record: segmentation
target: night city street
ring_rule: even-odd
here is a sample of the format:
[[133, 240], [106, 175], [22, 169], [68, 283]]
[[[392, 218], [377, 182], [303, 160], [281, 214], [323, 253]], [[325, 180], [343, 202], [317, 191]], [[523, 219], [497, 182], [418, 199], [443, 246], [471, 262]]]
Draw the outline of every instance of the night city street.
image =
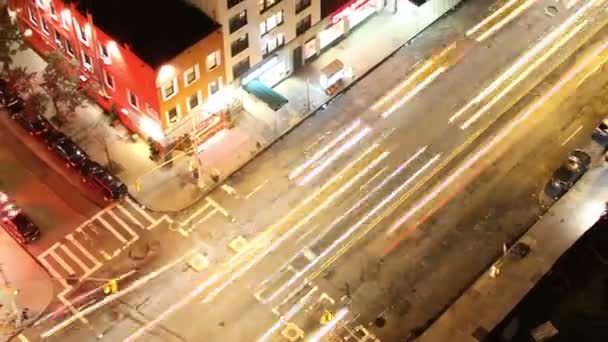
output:
[[[4, 253], [0, 253], [1, 341], [397, 341], [481, 340], [463, 306], [479, 284], [498, 276], [498, 260], [545, 215], [561, 215], [592, 202], [586, 188], [603, 177], [605, 147], [591, 138], [608, 112], [608, 0], [417, 1], [242, 0], [160, 6], [171, 16], [185, 15], [177, 34], [188, 29], [187, 20], [209, 20], [211, 29], [175, 41], [161, 57], [150, 49], [170, 38], [163, 36], [155, 44], [130, 35], [116, 36], [121, 27], [108, 20], [108, 7], [81, 0], [65, 7], [60, 0], [8, 1], [6, 25], [18, 24], [26, 46], [9, 58], [0, 50], [3, 85], [0, 112], [0, 190], [8, 198], [2, 216]], [[46, 81], [55, 62], [38, 57], [49, 44], [47, 18], [54, 20], [74, 20], [75, 42], [82, 46], [79, 76], [60, 81], [81, 83], [75, 90], [56, 90]], [[591, 156], [589, 171], [561, 200], [547, 195], [548, 182], [574, 149]], [[511, 302], [493, 306], [489, 295], [476, 314], [479, 326], [491, 331], [523, 297], [504, 294]], [[102, 88], [95, 88], [95, 101], [74, 108], [75, 115], [59, 114], [101, 77]], [[380, 33], [383, 19], [389, 25], [402, 25], [398, 15], [415, 17], [407, 37]], [[360, 68], [346, 57], [375, 48], [388, 52]], [[37, 237], [13, 224], [15, 212], [26, 213], [39, 230]], [[580, 223], [581, 232], [591, 227], [605, 209], [594, 207]], [[51, 128], [36, 129], [31, 111], [44, 112]], [[534, 247], [560, 256], [568, 248], [538, 242]], [[56, 43], [71, 55], [67, 36], [52, 28]], [[556, 229], [555, 239], [571, 245], [579, 238]], [[40, 74], [23, 85], [20, 67]], [[313, 24], [303, 31], [298, 20], [312, 12]], [[343, 25], [342, 41], [325, 43]], [[50, 98], [44, 107], [34, 103], [41, 92]], [[238, 60], [243, 53], [252, 64], [246, 71]], [[244, 8], [245, 20], [225, 17]], [[552, 265], [547, 263], [534, 278], [536, 283]], [[15, 103], [14, 93], [22, 94], [23, 110]], [[233, 38], [245, 32], [246, 47]], [[54, 126], [67, 137], [53, 136]], [[19, 254], [8, 253], [9, 248], [27, 252]], [[121, 2], [109, 0], [115, 11]], [[289, 71], [274, 70], [284, 64]]]

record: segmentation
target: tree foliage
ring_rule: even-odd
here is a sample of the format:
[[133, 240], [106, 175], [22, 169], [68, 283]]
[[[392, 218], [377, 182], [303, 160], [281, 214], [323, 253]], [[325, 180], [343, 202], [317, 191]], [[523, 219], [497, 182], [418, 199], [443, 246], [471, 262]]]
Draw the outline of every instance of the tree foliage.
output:
[[79, 68], [78, 63], [74, 59], [68, 60], [63, 53], [57, 51], [49, 53], [46, 57], [47, 65], [42, 73], [42, 82], [40, 85], [47, 95], [56, 113], [57, 117], [60, 122], [65, 122], [71, 118], [74, 114], [76, 109], [85, 105], [89, 102], [89, 98], [86, 94], [95, 95], [95, 87], [88, 84], [81, 84], [79, 77]]
[[7, 73], [12, 63], [13, 57], [20, 51], [24, 51], [27, 47], [23, 40], [23, 36], [17, 27], [12, 23], [8, 13], [4, 8], [0, 8], [0, 55], [1, 73]]

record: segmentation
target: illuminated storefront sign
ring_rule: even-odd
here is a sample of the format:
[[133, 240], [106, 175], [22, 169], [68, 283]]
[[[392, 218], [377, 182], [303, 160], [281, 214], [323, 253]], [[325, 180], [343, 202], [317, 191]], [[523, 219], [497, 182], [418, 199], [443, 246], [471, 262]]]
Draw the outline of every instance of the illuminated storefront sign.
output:
[[367, 4], [370, 0], [354, 0], [347, 4], [329, 19], [332, 25], [340, 21], [346, 17], [348, 17], [352, 12], [357, 10]]

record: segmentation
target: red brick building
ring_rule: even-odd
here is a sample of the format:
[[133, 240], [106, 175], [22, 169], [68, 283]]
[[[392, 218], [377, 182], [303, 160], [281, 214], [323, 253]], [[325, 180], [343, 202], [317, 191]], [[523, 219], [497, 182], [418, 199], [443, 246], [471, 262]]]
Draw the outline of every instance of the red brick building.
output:
[[9, 0], [9, 8], [30, 45], [40, 52], [59, 49], [68, 57], [79, 61], [82, 82], [96, 81], [101, 85], [100, 96], [96, 99], [100, 106], [109, 111], [114, 108], [123, 124], [130, 130], [155, 140], [165, 146], [184, 134], [183, 126], [192, 127], [193, 122], [202, 127], [212, 125], [222, 126], [222, 115], [206, 110], [205, 105], [221, 92], [225, 78], [223, 58], [223, 43], [220, 27], [199, 10], [179, 0], [152, 2], [144, 0]]

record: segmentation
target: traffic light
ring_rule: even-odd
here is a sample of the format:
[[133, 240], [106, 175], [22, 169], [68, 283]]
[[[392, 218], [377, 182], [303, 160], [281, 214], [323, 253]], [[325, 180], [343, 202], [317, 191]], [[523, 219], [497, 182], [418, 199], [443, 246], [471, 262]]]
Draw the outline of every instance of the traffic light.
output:
[[112, 279], [105, 284], [103, 288], [104, 293], [107, 295], [115, 293], [118, 291], [118, 286], [117, 279]]

